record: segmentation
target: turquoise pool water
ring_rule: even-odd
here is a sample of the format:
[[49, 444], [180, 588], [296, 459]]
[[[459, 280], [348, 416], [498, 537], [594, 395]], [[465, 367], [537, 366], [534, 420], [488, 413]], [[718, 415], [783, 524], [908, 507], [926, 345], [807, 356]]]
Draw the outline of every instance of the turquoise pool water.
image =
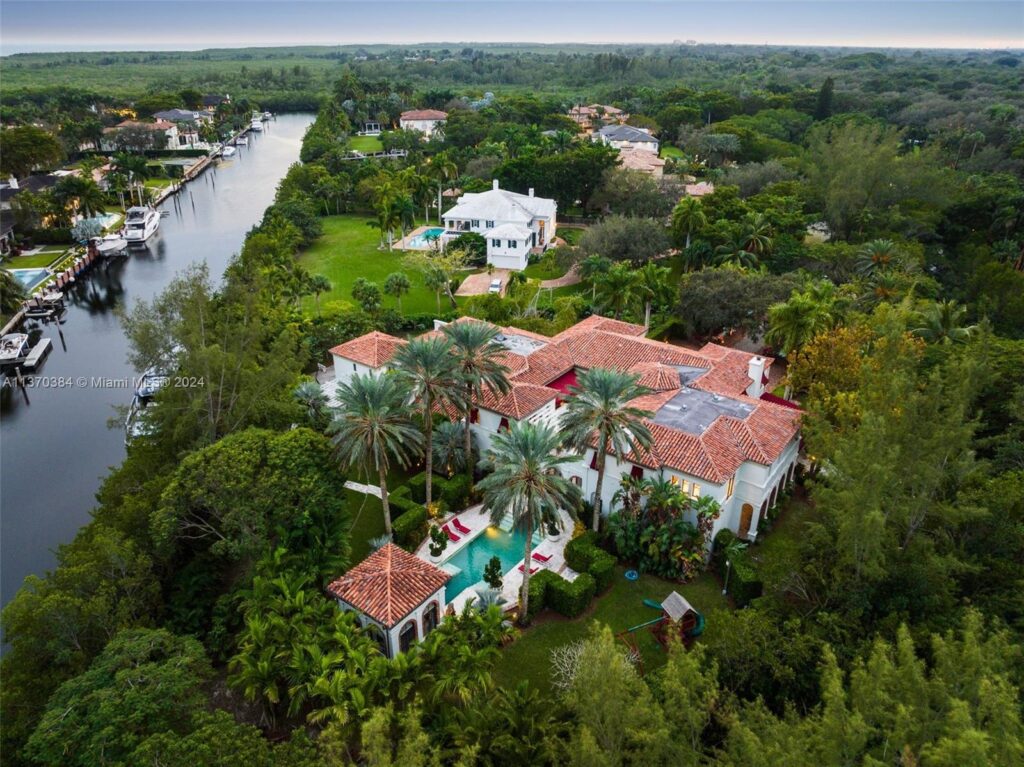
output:
[[29, 291], [47, 278], [50, 274], [48, 270], [44, 268], [23, 268], [21, 269], [11, 269], [10, 272], [26, 291]]
[[481, 582], [484, 568], [493, 556], [498, 556], [502, 564], [503, 573], [512, 569], [523, 557], [525, 541], [525, 533], [520, 530], [507, 531], [491, 526], [455, 554], [441, 566], [454, 575], [445, 588], [447, 601], [451, 602], [465, 589]]
[[427, 248], [445, 232], [445, 229], [440, 227], [434, 227], [427, 229], [411, 238], [406, 241], [406, 246], [413, 248]]

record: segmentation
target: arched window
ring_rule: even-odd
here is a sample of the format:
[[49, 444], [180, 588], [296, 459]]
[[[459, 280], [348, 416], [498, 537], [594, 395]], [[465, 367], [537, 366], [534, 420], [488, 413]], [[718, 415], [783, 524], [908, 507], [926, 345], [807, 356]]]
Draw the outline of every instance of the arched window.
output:
[[433, 630], [437, 627], [439, 620], [439, 611], [437, 602], [434, 602], [424, 611], [422, 620], [423, 636], [425, 637]]
[[401, 652], [408, 652], [414, 642], [417, 638], [416, 620], [409, 620], [402, 629], [399, 636], [399, 648]]
[[388, 650], [386, 636], [379, 626], [372, 623], [368, 623], [365, 628], [367, 636], [373, 640], [377, 644], [380, 651], [383, 655], [388, 656]]

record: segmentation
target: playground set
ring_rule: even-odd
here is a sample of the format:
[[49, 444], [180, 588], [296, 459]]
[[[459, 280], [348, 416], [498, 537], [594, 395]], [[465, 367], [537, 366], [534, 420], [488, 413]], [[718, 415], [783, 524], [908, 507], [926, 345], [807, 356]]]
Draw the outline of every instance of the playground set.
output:
[[636, 642], [636, 632], [645, 629], [651, 634], [663, 649], [667, 649], [669, 638], [674, 636], [688, 648], [698, 636], [703, 633], [705, 626], [705, 618], [682, 596], [673, 590], [661, 603], [651, 599], [642, 600], [645, 606], [660, 610], [662, 614], [658, 617], [631, 627], [617, 635], [630, 649], [633, 655], [637, 660], [641, 674], [643, 673], [642, 655]]

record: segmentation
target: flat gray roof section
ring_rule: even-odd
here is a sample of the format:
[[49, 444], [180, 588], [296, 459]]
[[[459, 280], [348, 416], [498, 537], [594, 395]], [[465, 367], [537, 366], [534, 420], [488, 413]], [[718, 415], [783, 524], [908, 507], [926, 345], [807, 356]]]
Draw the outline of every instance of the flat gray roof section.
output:
[[521, 335], [504, 333], [500, 333], [494, 337], [495, 342], [512, 352], [523, 356], [527, 356], [537, 350], [545, 347], [547, 343]]
[[741, 420], [745, 419], [753, 412], [754, 407], [734, 399], [704, 391], [684, 387], [654, 414], [653, 421], [658, 424], [691, 434], [699, 436], [720, 416], [729, 416]]
[[679, 372], [681, 384], [684, 386], [691, 383], [699, 378], [703, 375], [708, 372], [709, 368], [683, 365], [675, 365], [674, 368]]

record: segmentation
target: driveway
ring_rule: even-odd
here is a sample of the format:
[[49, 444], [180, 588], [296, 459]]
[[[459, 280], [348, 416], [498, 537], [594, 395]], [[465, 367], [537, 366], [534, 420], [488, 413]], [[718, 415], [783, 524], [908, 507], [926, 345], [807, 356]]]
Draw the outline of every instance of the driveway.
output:
[[456, 292], [456, 296], [465, 296], [484, 295], [488, 293], [491, 281], [497, 279], [501, 280], [501, 295], [504, 295], [505, 289], [512, 270], [500, 269], [494, 269], [492, 273], [482, 272], [469, 275], [462, 282]]

